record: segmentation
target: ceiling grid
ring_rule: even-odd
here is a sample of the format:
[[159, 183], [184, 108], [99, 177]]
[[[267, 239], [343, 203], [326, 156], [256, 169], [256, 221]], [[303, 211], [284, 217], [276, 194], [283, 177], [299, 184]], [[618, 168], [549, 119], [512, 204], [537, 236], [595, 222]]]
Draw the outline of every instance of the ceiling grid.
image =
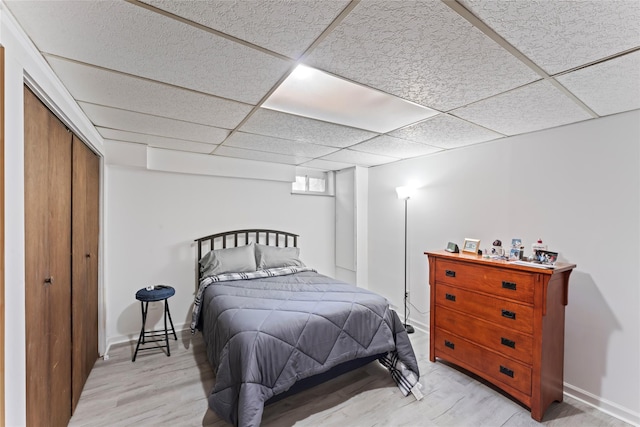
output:
[[[322, 170], [336, 170], [356, 165], [370, 167], [555, 127], [640, 108], [640, 2], [633, 0], [556, 0], [441, 0], [366, 0], [319, 2], [279, 0], [249, 2], [162, 0], [92, 1], [6, 1], [7, 7], [103, 137], [108, 154], [110, 144], [139, 144], [166, 149], [294, 165]], [[299, 88], [285, 102], [320, 104], [321, 108], [343, 107], [341, 112], [317, 114], [299, 107], [285, 109], [275, 102], [290, 82], [298, 65], [308, 66], [328, 80], [335, 79], [345, 96], [321, 96]], [[415, 119], [394, 107], [382, 114], [382, 104], [413, 107]]]

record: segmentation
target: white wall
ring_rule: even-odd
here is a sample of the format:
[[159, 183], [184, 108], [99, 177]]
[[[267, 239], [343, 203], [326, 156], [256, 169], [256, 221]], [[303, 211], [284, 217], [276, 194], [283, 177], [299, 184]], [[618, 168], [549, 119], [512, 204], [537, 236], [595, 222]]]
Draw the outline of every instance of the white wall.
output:
[[391, 299], [400, 308], [402, 304], [403, 270], [403, 203], [395, 197], [394, 188], [415, 179], [422, 187], [409, 202], [409, 275], [412, 324], [427, 328], [429, 313], [428, 263], [423, 251], [444, 249], [449, 240], [461, 244], [465, 237], [481, 239], [481, 248], [489, 247], [494, 238], [508, 244], [513, 237], [522, 238], [528, 249], [539, 236], [553, 250], [559, 251], [561, 260], [578, 264], [571, 276], [566, 314], [565, 363], [565, 391], [635, 423], [640, 423], [640, 269], [640, 111], [626, 113], [554, 129], [505, 139], [494, 142], [369, 169], [369, 280], [371, 289]]
[[[301, 260], [325, 275], [335, 274], [334, 249], [334, 197], [291, 195], [291, 184], [283, 182], [206, 176], [107, 166], [106, 219], [107, 237], [105, 281], [107, 308], [107, 339], [109, 344], [138, 337], [141, 319], [139, 302], [135, 298], [135, 292], [142, 287], [160, 282], [172, 284], [176, 289], [176, 295], [169, 300], [172, 315], [176, 328], [188, 327], [195, 289], [196, 253], [194, 239], [219, 232], [247, 228], [266, 228], [293, 232], [300, 235], [299, 242]], [[163, 312], [159, 308], [150, 312], [150, 319], [159, 321]]]
[[57, 115], [63, 119], [84, 141], [100, 154], [103, 152], [102, 139], [46, 63], [4, 7], [4, 3], [0, 2], [0, 42], [5, 48], [5, 246], [5, 350], [5, 391], [4, 395], [6, 412], [5, 423], [9, 426], [20, 426], [26, 423], [25, 321], [24, 202], [24, 114], [23, 91], [24, 85], [27, 80], [37, 94], [44, 98]]

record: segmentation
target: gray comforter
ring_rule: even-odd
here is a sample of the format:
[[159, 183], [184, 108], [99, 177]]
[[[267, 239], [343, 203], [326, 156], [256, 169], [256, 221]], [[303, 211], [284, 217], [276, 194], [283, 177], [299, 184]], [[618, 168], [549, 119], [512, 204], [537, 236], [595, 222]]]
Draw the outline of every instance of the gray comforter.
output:
[[347, 284], [311, 271], [306, 271], [285, 275], [248, 280], [215, 281], [203, 279], [194, 321], [202, 331], [209, 360], [216, 372], [216, 384], [209, 398], [209, 405], [219, 416], [233, 424], [243, 426], [259, 426], [265, 401], [275, 395], [286, 391], [297, 381], [323, 372], [346, 361], [388, 352], [398, 357], [415, 376], [416, 382], [419, 374], [416, 359], [407, 335], [396, 313], [390, 309], [386, 299], [370, 291]]

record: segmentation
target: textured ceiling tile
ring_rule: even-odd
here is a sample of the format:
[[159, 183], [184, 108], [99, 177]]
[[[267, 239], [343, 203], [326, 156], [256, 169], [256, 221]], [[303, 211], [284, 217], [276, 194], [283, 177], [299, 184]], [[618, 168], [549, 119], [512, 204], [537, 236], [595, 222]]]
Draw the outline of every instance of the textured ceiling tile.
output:
[[547, 81], [541, 81], [495, 97], [490, 99], [478, 102], [470, 106], [456, 110], [452, 114], [485, 127], [507, 135], [514, 135], [562, 125], [584, 120], [591, 119], [590, 115]]
[[236, 132], [225, 141], [225, 146], [229, 146], [274, 153], [313, 158], [323, 156], [337, 150], [335, 148], [319, 145], [259, 135], [240, 132]]
[[287, 1], [281, 0], [259, 1], [230, 1], [226, 0], [208, 1], [144, 0], [144, 2], [208, 27], [293, 58], [299, 57], [348, 4], [349, 0], [315, 1]]
[[441, 151], [441, 149], [423, 144], [404, 140], [385, 135], [383, 135], [351, 147], [349, 149], [370, 153], [403, 159], [425, 155]]
[[345, 169], [356, 166], [356, 163], [343, 163], [319, 159], [315, 159], [301, 164], [299, 166], [323, 170], [327, 171], [340, 170]]
[[95, 126], [172, 138], [183, 139], [210, 144], [219, 144], [227, 137], [230, 132], [226, 130], [208, 126], [176, 120], [164, 118], [85, 103], [80, 102], [80, 106]]
[[227, 146], [220, 146], [215, 150], [215, 155], [253, 160], [267, 162], [280, 163], [293, 165], [297, 165], [305, 162], [311, 160], [311, 158], [299, 156], [291, 156], [282, 154], [268, 153], [261, 151], [257, 151]]
[[429, 107], [444, 111], [476, 101], [538, 79], [536, 74], [443, 3], [426, 0], [397, 1], [375, 0], [360, 3], [310, 55], [304, 62], [315, 67], [331, 72]]
[[97, 130], [105, 140], [121, 142], [127, 142], [143, 144], [153, 147], [170, 149], [200, 153], [210, 153], [215, 149], [215, 145], [172, 138], [167, 138], [159, 136], [149, 135], [98, 127]]
[[241, 127], [241, 131], [254, 133], [287, 139], [341, 148], [346, 147], [371, 138], [379, 134], [371, 132], [320, 121], [261, 108], [248, 119]]
[[76, 100], [165, 117], [230, 129], [235, 128], [253, 107], [249, 105], [227, 100], [196, 92], [146, 80], [115, 72], [84, 65], [54, 57], [46, 58], [55, 72]]
[[640, 50], [632, 53], [564, 75], [557, 77], [558, 81], [598, 114], [602, 116], [640, 108]]
[[398, 160], [398, 158], [391, 157], [356, 151], [348, 149], [343, 149], [325, 156], [318, 160], [322, 160], [351, 164], [367, 167], [393, 162]]
[[573, 68], [635, 47], [640, 46], [640, 2], [636, 0], [533, 0], [525, 1], [461, 0], [462, 4], [470, 10], [525, 55], [550, 74]]
[[503, 137], [503, 135], [481, 127], [449, 115], [442, 114], [435, 117], [390, 133], [389, 135], [408, 140], [446, 149], [454, 148], [492, 140]]
[[60, 1], [28, 2], [16, 1], [8, 7], [41, 51], [124, 72], [252, 104], [256, 104], [286, 72], [291, 67], [291, 63], [169, 18], [124, 1]]
[[373, 132], [385, 133], [438, 114], [434, 110], [372, 88], [355, 83], [304, 65], [299, 65], [262, 104], [263, 108], [341, 125]]

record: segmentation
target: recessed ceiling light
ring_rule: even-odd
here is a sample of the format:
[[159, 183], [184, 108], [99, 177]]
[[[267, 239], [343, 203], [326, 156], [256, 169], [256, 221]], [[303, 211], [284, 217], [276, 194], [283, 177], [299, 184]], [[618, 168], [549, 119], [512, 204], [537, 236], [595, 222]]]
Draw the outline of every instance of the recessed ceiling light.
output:
[[371, 88], [357, 84], [300, 64], [261, 106], [265, 108], [324, 121], [380, 133], [385, 133], [436, 115], [437, 111]]

